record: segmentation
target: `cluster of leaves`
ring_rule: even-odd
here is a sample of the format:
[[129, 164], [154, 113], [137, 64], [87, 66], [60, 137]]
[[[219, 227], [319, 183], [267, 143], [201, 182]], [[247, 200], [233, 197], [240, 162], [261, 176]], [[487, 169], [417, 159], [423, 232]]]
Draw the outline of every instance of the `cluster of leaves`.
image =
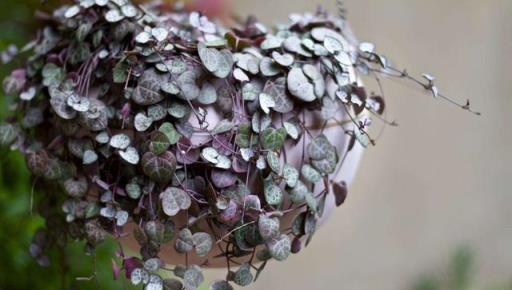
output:
[[[36, 192], [46, 192], [40, 210], [50, 226], [35, 237], [30, 253], [44, 265], [48, 263], [45, 250], [70, 238], [87, 241], [87, 251], [91, 251], [109, 235], [121, 239], [130, 224], [135, 227], [133, 235], [140, 245], [140, 258], [125, 257], [121, 250], [122, 266], [114, 266], [116, 276], [122, 271], [136, 285], [142, 284], [148, 290], [171, 289], [195, 289], [204, 281], [200, 266], [208, 265], [210, 259], [224, 259], [228, 267], [227, 279], [212, 283], [211, 289], [232, 289], [231, 283], [244, 286], [255, 280], [270, 259], [283, 261], [292, 253], [300, 252], [302, 241], [309, 242], [323, 213], [326, 197], [332, 193], [339, 207], [347, 196], [346, 184], [331, 180], [357, 142], [365, 147], [374, 142], [366, 131], [371, 115], [380, 116], [385, 111], [383, 98], [366, 92], [359, 84], [358, 74], [386, 73], [394, 70], [370, 43], [355, 44], [344, 26], [345, 20], [320, 10], [316, 14], [292, 15], [289, 22], [270, 32], [253, 18], [229, 31], [196, 12], [187, 13], [178, 9], [167, 11], [161, 5], [139, 6], [127, 0], [77, 0], [75, 5], [62, 7], [50, 15], [39, 15], [48, 23], [34, 40], [20, 50], [12, 47], [1, 56], [6, 62], [18, 53], [30, 53], [25, 66], [14, 71], [2, 82], [5, 94], [14, 97], [13, 114], [0, 125], [0, 144], [22, 152], [33, 175]], [[172, 243], [176, 251], [186, 257], [187, 264], [171, 270], [178, 279], [163, 279], [159, 273], [167, 268], [159, 257], [162, 245]], [[323, 131], [334, 124], [350, 137], [342, 153], [329, 140]], [[303, 153], [298, 167], [287, 159], [287, 149], [302, 145]], [[313, 129], [306, 116], [320, 115], [322, 126]], [[431, 77], [425, 76], [428, 81], [424, 87], [439, 95]], [[189, 256], [203, 259], [201, 265], [189, 264]], [[291, 227], [280, 222], [293, 219]], [[413, 78], [401, 71], [400, 77]], [[348, 121], [338, 119], [348, 115]], [[219, 115], [220, 120], [210, 124]]]

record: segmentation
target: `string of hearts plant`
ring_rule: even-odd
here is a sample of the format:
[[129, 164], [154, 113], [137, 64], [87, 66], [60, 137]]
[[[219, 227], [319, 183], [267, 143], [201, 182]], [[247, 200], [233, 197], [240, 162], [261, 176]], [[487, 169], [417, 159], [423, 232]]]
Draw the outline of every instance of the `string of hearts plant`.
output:
[[[76, 240], [85, 240], [88, 255], [109, 236], [119, 240], [126, 236], [133, 236], [140, 245], [140, 257], [127, 257], [120, 241], [117, 256], [123, 263], [113, 268], [116, 275], [123, 271], [133, 284], [149, 289], [195, 290], [204, 280], [201, 270], [214, 259], [222, 259], [229, 270], [226, 278], [210, 284], [213, 290], [232, 289], [232, 283], [245, 287], [257, 278], [269, 260], [283, 261], [310, 241], [329, 195], [334, 195], [338, 207], [347, 196], [346, 184], [333, 178], [357, 142], [365, 147], [376, 142], [367, 131], [373, 117], [393, 126], [384, 116], [385, 103], [382, 95], [367, 94], [359, 79], [360, 75], [372, 75], [380, 85], [380, 76], [404, 78], [470, 112], [469, 104], [459, 104], [441, 94], [428, 74], [419, 79], [389, 65], [385, 57], [377, 53], [371, 43], [358, 43], [349, 31], [342, 6], [338, 16], [320, 10], [314, 14], [292, 15], [288, 23], [280, 25], [272, 33], [252, 17], [234, 29], [226, 29], [196, 12], [188, 13], [179, 8], [156, 4], [138, 6], [126, 0], [77, 0], [74, 5], [61, 7], [49, 15], [39, 15], [46, 24], [34, 40], [19, 51], [13, 46], [1, 55], [6, 62], [19, 53], [28, 55], [24, 67], [15, 70], [3, 81], [4, 95], [12, 97], [12, 114], [0, 126], [0, 144], [22, 152], [33, 175], [35, 205], [48, 225], [34, 236], [30, 251], [42, 266], [48, 264], [47, 248]], [[184, 264], [169, 269], [159, 256], [163, 246], [169, 244], [184, 257]], [[324, 132], [331, 127], [338, 127], [350, 140], [341, 153]], [[302, 147], [302, 155], [294, 163], [287, 156], [293, 147]], [[308, 116], [320, 116], [320, 124], [307, 124]], [[176, 278], [161, 278], [164, 271], [171, 271]], [[284, 227], [285, 219], [292, 219], [291, 225]], [[200, 264], [192, 264], [198, 258], [205, 257]], [[347, 118], [340, 121], [340, 109]]]

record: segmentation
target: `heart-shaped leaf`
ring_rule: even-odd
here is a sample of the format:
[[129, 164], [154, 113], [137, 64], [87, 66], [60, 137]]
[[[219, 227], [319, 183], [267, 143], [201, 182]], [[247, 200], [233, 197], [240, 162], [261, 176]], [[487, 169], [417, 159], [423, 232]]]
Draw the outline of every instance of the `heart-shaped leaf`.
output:
[[198, 98], [197, 99], [198, 102], [204, 105], [209, 105], [214, 104], [217, 100], [217, 91], [215, 87], [212, 84], [208, 83], [204, 83], [202, 87]]
[[219, 122], [212, 131], [211, 133], [214, 135], [216, 135], [224, 133], [229, 131], [233, 129], [235, 125], [234, 124], [233, 122], [224, 119]]
[[234, 290], [233, 286], [230, 285], [227, 281], [221, 280], [222, 281], [217, 281], [213, 282], [210, 286], [210, 290]]
[[263, 91], [267, 94], [272, 96], [276, 104], [271, 108], [275, 111], [281, 113], [287, 113], [292, 112], [294, 108], [294, 104], [289, 95], [287, 91], [286, 84], [286, 77], [281, 77], [273, 81], [268, 81], [265, 86]]
[[196, 252], [199, 257], [206, 257], [212, 249], [213, 243], [212, 237], [207, 233], [203, 232], [199, 232], [193, 234], [192, 238], [195, 249]]
[[160, 194], [160, 198], [162, 201], [162, 207], [165, 214], [172, 217], [176, 215], [180, 210], [184, 210], [188, 209], [191, 205], [191, 200], [188, 194], [183, 190], [178, 188], [170, 187]]
[[333, 147], [330, 142], [325, 135], [322, 134], [317, 137], [311, 141], [307, 148], [308, 154], [311, 159], [317, 160], [321, 160], [327, 158], [329, 154]]
[[83, 160], [82, 160], [84, 165], [89, 165], [95, 163], [98, 159], [98, 155], [92, 150], [86, 150], [83, 155]]
[[272, 128], [267, 128], [262, 132], [261, 136], [262, 140], [262, 144], [265, 149], [275, 151], [280, 149], [283, 145], [287, 135], [286, 130], [285, 128], [274, 129]]
[[218, 170], [214, 169], [216, 170], [212, 170], [211, 177], [213, 183], [217, 188], [221, 189], [230, 187], [236, 183], [237, 177], [236, 175], [229, 171], [223, 170]]
[[179, 232], [178, 237], [175, 244], [175, 248], [178, 253], [187, 253], [193, 250], [194, 245], [191, 231], [188, 228], [184, 228]]
[[160, 126], [159, 131], [165, 134], [168, 140], [171, 145], [175, 145], [180, 139], [182, 137], [181, 134], [179, 134], [175, 128], [171, 123], [165, 122]]
[[125, 149], [130, 145], [131, 141], [129, 137], [125, 134], [116, 134], [118, 135], [114, 135], [110, 140], [110, 146], [117, 149], [120, 149], [124, 150]]
[[312, 183], [316, 183], [321, 181], [322, 177], [321, 174], [310, 165], [308, 164], [304, 164], [302, 167], [301, 172], [305, 179], [310, 182]]
[[64, 188], [67, 194], [71, 196], [72, 197], [78, 198], [82, 197], [87, 193], [88, 187], [88, 183], [86, 178], [85, 177], [81, 177], [77, 179], [71, 178], [73, 179], [69, 179], [64, 182]]
[[167, 150], [171, 144], [170, 143], [166, 135], [162, 132], [158, 131], [154, 131], [151, 135], [150, 148], [150, 150], [154, 153], [158, 155], [161, 154]]
[[278, 154], [272, 151], [269, 151], [267, 154], [267, 162], [269, 166], [272, 170], [274, 172], [277, 174], [281, 174], [281, 164], [280, 159]]
[[146, 131], [153, 123], [153, 119], [147, 116], [143, 113], [138, 113], [135, 117], [134, 121], [134, 125], [137, 131], [142, 132]]
[[260, 215], [258, 222], [258, 229], [260, 234], [265, 241], [267, 241], [280, 235], [280, 224], [279, 219], [275, 217], [273, 218], [268, 217], [265, 215]]
[[291, 242], [289, 238], [285, 235], [283, 234], [277, 238], [271, 239], [271, 240], [267, 242], [267, 247], [270, 253], [275, 260], [279, 261], [283, 261], [287, 259], [291, 252]]
[[186, 290], [196, 290], [204, 281], [204, 277], [199, 266], [193, 265], [192, 265], [185, 271], [184, 276], [184, 286]]
[[159, 74], [153, 69], [150, 69], [145, 71], [138, 81], [138, 84], [134, 91], [132, 96], [132, 100], [137, 104], [146, 106], [151, 105], [158, 103], [163, 100], [164, 96], [160, 92], [161, 84], [165, 82], [164, 76]]
[[267, 77], [270, 77], [278, 75], [281, 71], [279, 67], [274, 61], [274, 60], [268, 57], [265, 57], [261, 59], [260, 64], [260, 70], [263, 75]]
[[332, 185], [333, 193], [335, 197], [335, 203], [338, 207], [342, 205], [345, 201], [347, 197], [348, 193], [347, 184], [344, 182], [334, 182]]
[[279, 187], [280, 186], [276, 185], [272, 177], [273, 176], [268, 176], [268, 177], [264, 179], [264, 187], [265, 199], [269, 205], [273, 205], [275, 206], [280, 205], [283, 201], [284, 197], [283, 193]]
[[287, 67], [292, 65], [294, 63], [295, 59], [293, 55], [288, 53], [282, 54], [276, 51], [272, 51], [272, 56], [275, 62], [282, 66], [283, 66]]
[[234, 273], [233, 282], [238, 285], [243, 287], [248, 285], [252, 283], [253, 279], [253, 276], [251, 272], [251, 267], [249, 263], [243, 263], [238, 270]]
[[299, 177], [299, 173], [297, 169], [291, 165], [289, 164], [285, 164], [283, 168], [283, 172], [282, 174], [286, 182], [287, 186], [291, 188], [295, 187], [298, 181]]
[[306, 198], [306, 196], [311, 194], [305, 184], [299, 180], [296, 184], [294, 188], [289, 192], [289, 196], [291, 201], [296, 204], [300, 204], [304, 202]]
[[139, 153], [138, 152], [136, 148], [132, 147], [128, 147], [125, 151], [120, 151], [119, 154], [123, 160], [129, 163], [130, 164], [135, 165], [139, 163], [140, 159]]
[[157, 155], [151, 152], [148, 152], [144, 154], [141, 161], [143, 172], [152, 180], [158, 183], [162, 183], [163, 184], [167, 183], [171, 180], [174, 173], [177, 165], [175, 156], [171, 152], [167, 151], [159, 155]]
[[20, 131], [20, 129], [17, 125], [9, 124], [0, 124], [0, 145], [4, 146], [9, 145], [14, 142], [19, 135]]
[[295, 67], [289, 71], [287, 78], [288, 88], [291, 94], [301, 100], [305, 102], [313, 102], [316, 98], [314, 87], [310, 82], [310, 81], [303, 72], [301, 68]]
[[270, 113], [270, 108], [272, 108], [276, 106], [276, 103], [273, 96], [265, 93], [261, 93], [259, 96], [260, 107], [266, 115]]

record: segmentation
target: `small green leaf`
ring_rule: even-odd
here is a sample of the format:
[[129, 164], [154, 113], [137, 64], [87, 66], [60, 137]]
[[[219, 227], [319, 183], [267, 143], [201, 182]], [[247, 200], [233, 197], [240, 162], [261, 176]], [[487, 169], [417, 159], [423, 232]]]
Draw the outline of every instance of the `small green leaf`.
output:
[[308, 189], [305, 184], [301, 181], [299, 180], [296, 184], [296, 186], [289, 192], [289, 196], [291, 201], [296, 204], [300, 204], [304, 202], [307, 195], [311, 195]]
[[171, 180], [176, 169], [177, 162], [175, 156], [171, 152], [167, 151], [162, 154], [157, 155], [151, 152], [145, 153], [141, 160], [143, 172], [152, 180], [158, 183], [167, 183]]
[[122, 84], [126, 82], [128, 77], [128, 71], [130, 67], [124, 62], [119, 62], [114, 66], [113, 73], [113, 82], [115, 83]]
[[286, 130], [285, 128], [274, 129], [272, 128], [266, 128], [262, 133], [262, 144], [264, 148], [265, 149], [275, 151], [280, 149], [283, 145], [287, 135]]
[[164, 119], [167, 115], [167, 109], [162, 106], [163, 105], [158, 104], [156, 105], [150, 106], [147, 111], [148, 114], [147, 114], [149, 118], [150, 118], [154, 121], [159, 121]]
[[218, 123], [212, 131], [211, 133], [214, 135], [216, 135], [224, 133], [230, 131], [234, 128], [234, 123], [228, 120], [223, 119]]
[[54, 112], [62, 119], [69, 120], [73, 119], [77, 116], [77, 112], [67, 105], [67, 100], [71, 93], [62, 91], [56, 87], [51, 87], [48, 91], [50, 95], [50, 104]]
[[283, 193], [279, 187], [275, 184], [273, 179], [271, 175], [264, 179], [264, 186], [265, 200], [266, 200], [268, 204], [275, 206], [280, 205], [283, 201], [284, 197]]
[[327, 157], [323, 159], [319, 160], [311, 160], [311, 163], [321, 174], [326, 175], [334, 173], [338, 164], [338, 157], [334, 147], [330, 147], [332, 148], [328, 151], [327, 152]]
[[172, 102], [168, 110], [168, 113], [173, 117], [177, 119], [181, 119], [186, 117], [189, 113], [190, 112], [190, 108], [180, 102]]
[[186, 290], [196, 290], [204, 281], [204, 277], [199, 266], [195, 265], [192, 265], [185, 271], [184, 276], [184, 286]]
[[305, 164], [302, 166], [301, 173], [308, 182], [315, 183], [320, 182], [322, 178], [321, 174], [310, 165], [309, 164]]
[[167, 150], [171, 144], [170, 143], [166, 135], [163, 133], [159, 131], [155, 131], [151, 134], [150, 149], [153, 153], [154, 153], [158, 155], [161, 154]]
[[47, 63], [42, 70], [43, 84], [44, 85], [48, 87], [53, 86], [57, 86], [61, 83], [64, 78], [65, 74], [63, 69], [52, 63]]
[[280, 233], [280, 224], [279, 219], [275, 217], [273, 218], [268, 217], [265, 215], [260, 215], [258, 222], [258, 229], [261, 236], [265, 241], [267, 241], [278, 236]]
[[177, 144], [181, 137], [182, 137], [175, 128], [173, 124], [166, 122], [160, 126], [159, 131], [163, 133], [167, 136], [167, 140], [168, 139], [170, 144], [173, 145]]
[[267, 242], [267, 247], [270, 253], [275, 260], [279, 261], [283, 261], [287, 259], [291, 252], [291, 242], [289, 238], [285, 235], [284, 234], [279, 237], [271, 240]]
[[192, 238], [195, 249], [196, 252], [199, 257], [206, 257], [212, 249], [213, 243], [212, 237], [207, 233], [203, 232], [199, 232], [193, 234]]
[[292, 188], [296, 186], [297, 183], [299, 178], [299, 174], [298, 170], [294, 167], [288, 164], [285, 164], [283, 168], [283, 174], [282, 174], [286, 181], [287, 185], [287, 186]]
[[164, 41], [167, 37], [169, 33], [168, 30], [162, 27], [156, 27], [151, 29], [151, 34], [156, 40], [160, 42]]
[[281, 174], [281, 164], [280, 159], [278, 154], [272, 151], [269, 151], [267, 154], [267, 162], [269, 166], [272, 170], [274, 172], [277, 174]]
[[[211, 289], [209, 290], [234, 290], [233, 286], [232, 286], [226, 281], [222, 280], [220, 281], [216, 281], [211, 284], [209, 288]], [[177, 288], [176, 290], [178, 290]]]
[[178, 253], [187, 253], [193, 250], [194, 245], [191, 232], [188, 228], [184, 228], [179, 232], [178, 237], [175, 244], [175, 248]]
[[322, 134], [317, 137], [309, 144], [307, 149], [309, 157], [312, 159], [317, 160], [321, 160], [327, 158], [330, 150], [331, 152], [333, 147], [325, 135]]
[[158, 103], [164, 99], [164, 95], [160, 93], [161, 84], [165, 83], [165, 79], [163, 75], [158, 74], [154, 69], [150, 69], [145, 71], [138, 81], [138, 84], [133, 93], [132, 99], [136, 104], [145, 106], [148, 105], [152, 105]]
[[233, 282], [238, 285], [243, 287], [248, 285], [252, 283], [253, 279], [253, 276], [251, 272], [251, 267], [249, 263], [243, 263], [238, 270], [234, 273]]
[[12, 144], [16, 139], [19, 135], [20, 131], [19, 127], [17, 125], [9, 124], [1, 124], [0, 127], [0, 145], [6, 146]]

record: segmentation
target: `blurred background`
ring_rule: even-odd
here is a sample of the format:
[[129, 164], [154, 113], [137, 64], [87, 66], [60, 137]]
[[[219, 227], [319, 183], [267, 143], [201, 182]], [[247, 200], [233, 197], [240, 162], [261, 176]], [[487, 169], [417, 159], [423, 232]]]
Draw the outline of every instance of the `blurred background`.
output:
[[[392, 80], [384, 81], [390, 119], [395, 119], [401, 125], [397, 128], [387, 128], [376, 147], [368, 149], [344, 207], [337, 210], [317, 234], [308, 248], [284, 263], [273, 263], [257, 282], [246, 289], [272, 289], [439, 290], [443, 289], [458, 290], [470, 289], [489, 290], [512, 289], [512, 78], [509, 71], [512, 65], [512, 0], [345, 0], [349, 19], [358, 38], [376, 43], [379, 50], [395, 61], [395, 66], [406, 67], [412, 74], [428, 72], [438, 77], [438, 85], [446, 94], [461, 99], [470, 98], [474, 108], [482, 112], [484, 116], [477, 117], [437, 100], [411, 87]], [[92, 258], [84, 260], [80, 243], [53, 255], [67, 261], [64, 265], [41, 269], [32, 261], [27, 252], [32, 233], [43, 221], [29, 215], [30, 182], [24, 164], [19, 157], [2, 150], [0, 156], [0, 289], [62, 289], [64, 284], [67, 289], [126, 289], [123, 282], [111, 282], [109, 252], [114, 250], [113, 244], [103, 245], [98, 256], [99, 285], [89, 282], [78, 282], [73, 278], [92, 275]], [[312, 11], [320, 4], [335, 12], [335, 0], [278, 0], [266, 1], [235, 0], [229, 6], [239, 15], [255, 14], [268, 25], [285, 19], [290, 12]], [[0, 8], [0, 51], [9, 43], [23, 43], [34, 28], [30, 18], [40, 1], [1, 0]], [[201, 0], [212, 12], [224, 14], [228, 10], [217, 1]], [[211, 270], [207, 276], [213, 280], [219, 273]], [[377, 88], [371, 80], [366, 80], [369, 88]], [[0, 75], [5, 76], [7, 67], [0, 67]], [[4, 114], [6, 107], [0, 102], [0, 114]]]

